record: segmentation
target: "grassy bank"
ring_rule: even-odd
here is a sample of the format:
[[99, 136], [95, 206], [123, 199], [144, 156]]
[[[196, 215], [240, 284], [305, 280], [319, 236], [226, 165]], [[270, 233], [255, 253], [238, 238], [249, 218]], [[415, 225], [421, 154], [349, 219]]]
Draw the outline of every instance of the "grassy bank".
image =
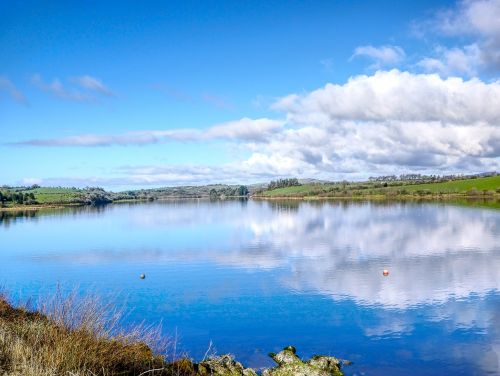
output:
[[500, 196], [500, 175], [488, 177], [446, 181], [441, 182], [421, 184], [410, 182], [397, 181], [388, 183], [374, 182], [352, 182], [320, 183], [306, 184], [263, 191], [255, 195], [255, 197], [270, 198], [364, 198], [375, 199], [399, 197], [410, 197], [441, 196], [453, 198], [459, 196], [481, 197], [482, 196]]
[[105, 311], [106, 307], [101, 306], [91, 299], [77, 301], [73, 298], [59, 299], [53, 300], [40, 309], [43, 313], [31, 311], [24, 308], [14, 308], [4, 297], [0, 297], [0, 374], [7, 376], [22, 376], [76, 375], [80, 376], [103, 375], [137, 375], [153, 369], [169, 367], [170, 373], [165, 371], [164, 375], [189, 374], [176, 372], [166, 363], [165, 357], [154, 353], [147, 343], [154, 339], [153, 331], [138, 327], [126, 333], [115, 330], [116, 316]]
[[[196, 363], [186, 357], [168, 356], [168, 348], [175, 348], [175, 344], [161, 339], [159, 329], [137, 326], [124, 331], [119, 329], [120, 315], [108, 305], [102, 306], [96, 298], [78, 299], [75, 294], [63, 298], [57, 293], [55, 298], [47, 300], [37, 307], [38, 311], [12, 306], [4, 296], [0, 296], [0, 375], [5, 376], [184, 376], [257, 376], [256, 370], [245, 368], [230, 355], [217, 356], [211, 355]], [[270, 357], [277, 363], [276, 367], [264, 370], [261, 375], [270, 376], [301, 376], [305, 375], [328, 376], [342, 376], [341, 366], [350, 363], [330, 356], [316, 356], [307, 361], [303, 361], [296, 355], [295, 348], [290, 346], [276, 354], [271, 352]]]

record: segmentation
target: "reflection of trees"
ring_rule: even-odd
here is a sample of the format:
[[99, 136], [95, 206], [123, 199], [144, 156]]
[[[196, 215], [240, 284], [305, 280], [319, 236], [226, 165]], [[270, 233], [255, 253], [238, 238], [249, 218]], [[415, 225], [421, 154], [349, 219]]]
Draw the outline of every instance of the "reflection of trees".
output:
[[268, 205], [273, 211], [282, 212], [297, 212], [301, 203], [299, 200], [271, 200], [273, 201], [268, 201]]
[[18, 210], [0, 211], [0, 226], [4, 226], [7, 227], [19, 221], [29, 220], [30, 221], [38, 221], [42, 217], [68, 217], [70, 216], [75, 217], [83, 213], [90, 215], [102, 215], [107, 210], [112, 208], [108, 206], [79, 206], [77, 207], [55, 208], [39, 209], [35, 210], [31, 209], [29, 210]]
[[36, 219], [37, 215], [37, 211], [33, 210], [25, 210], [23, 211], [0, 211], [0, 225], [7, 227], [13, 222], [21, 218], [27, 218]]

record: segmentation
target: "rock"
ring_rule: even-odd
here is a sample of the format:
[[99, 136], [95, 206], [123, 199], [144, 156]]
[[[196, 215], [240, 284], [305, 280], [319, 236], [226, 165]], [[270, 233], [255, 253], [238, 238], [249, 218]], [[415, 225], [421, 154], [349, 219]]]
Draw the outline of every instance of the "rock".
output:
[[203, 376], [210, 376], [214, 375], [221, 376], [257, 376], [257, 373], [252, 369], [245, 369], [241, 363], [235, 361], [233, 357], [229, 355], [222, 355], [224, 356], [214, 357], [210, 358], [198, 364], [198, 375]]
[[277, 354], [273, 353], [268, 354], [278, 365], [282, 365], [295, 362], [300, 361], [300, 359], [296, 354], [296, 350], [293, 346], [289, 346], [285, 348], [282, 351]]
[[323, 356], [316, 356], [308, 361], [304, 362], [296, 355], [296, 351], [293, 345], [285, 348], [277, 354], [271, 353], [270, 356], [279, 366], [269, 369], [263, 371], [262, 376], [343, 376], [341, 369], [341, 361], [335, 357]]
[[328, 356], [315, 356], [309, 360], [308, 364], [314, 367], [332, 372], [336, 374], [335, 372], [340, 372], [341, 362], [340, 360], [334, 357]]
[[[261, 376], [343, 376], [341, 369], [342, 364], [350, 364], [350, 362], [342, 360], [329, 356], [315, 356], [307, 361], [301, 360], [296, 354], [296, 349], [292, 346], [288, 346], [277, 354], [273, 353], [269, 354], [272, 359], [277, 363], [276, 367], [264, 370]], [[214, 356], [195, 365], [196, 375], [203, 376], [257, 376], [256, 371], [250, 368], [245, 369], [242, 364], [234, 360], [234, 356], [229, 355]]]

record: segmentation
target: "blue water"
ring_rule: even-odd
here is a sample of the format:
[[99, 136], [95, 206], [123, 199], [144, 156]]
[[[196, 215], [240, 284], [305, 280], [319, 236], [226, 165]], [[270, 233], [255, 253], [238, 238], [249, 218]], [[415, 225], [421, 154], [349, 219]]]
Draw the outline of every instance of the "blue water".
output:
[[[187, 351], [195, 359], [202, 358], [211, 341], [218, 354], [232, 353], [245, 364], [256, 368], [272, 364], [266, 354], [293, 343], [301, 356], [331, 354], [355, 362], [344, 370], [349, 375], [500, 375], [500, 210], [435, 203], [392, 203], [273, 202], [251, 201], [182, 201], [43, 211], [29, 214], [0, 214], [0, 286], [21, 301], [46, 295], [60, 286], [65, 289], [92, 290], [127, 307], [129, 322], [161, 323], [166, 335], [177, 335], [177, 351]], [[382, 275], [383, 268], [390, 271], [388, 278]], [[147, 274], [145, 281], [138, 278], [141, 273]]]

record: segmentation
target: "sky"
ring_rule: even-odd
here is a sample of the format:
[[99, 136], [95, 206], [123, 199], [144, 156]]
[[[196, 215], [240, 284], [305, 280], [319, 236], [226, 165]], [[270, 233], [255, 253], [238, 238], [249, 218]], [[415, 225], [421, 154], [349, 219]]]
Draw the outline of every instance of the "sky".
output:
[[310, 178], [328, 180], [360, 180], [379, 175], [411, 173], [436, 174], [500, 171], [500, 0], [427, 1], [277, 1], [86, 1], [13, 1], [0, 3], [0, 184], [23, 185], [101, 186], [111, 190], [214, 183], [249, 184], [284, 177]]

